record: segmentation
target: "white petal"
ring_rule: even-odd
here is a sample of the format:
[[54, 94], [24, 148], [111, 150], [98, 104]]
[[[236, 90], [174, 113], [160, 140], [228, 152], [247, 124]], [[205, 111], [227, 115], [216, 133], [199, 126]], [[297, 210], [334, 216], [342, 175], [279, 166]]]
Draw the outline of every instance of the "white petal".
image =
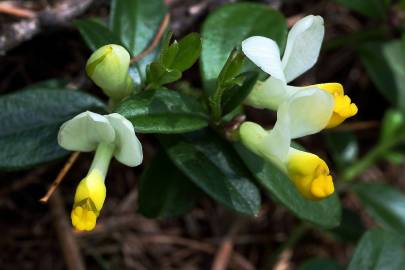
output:
[[133, 167], [137, 166], [142, 163], [143, 157], [142, 146], [135, 133], [131, 122], [124, 117], [116, 113], [111, 114], [106, 116], [109, 121], [115, 130], [116, 136], [115, 142], [116, 146], [114, 153], [115, 158], [122, 163], [128, 166]]
[[275, 125], [273, 129], [269, 133], [269, 134], [266, 138], [266, 145], [271, 152], [273, 156], [277, 157], [281, 164], [285, 163], [287, 161], [288, 153], [290, 146], [291, 142], [291, 138], [289, 130], [288, 122], [288, 118], [282, 118], [278, 117]]
[[60, 146], [68, 150], [86, 152], [95, 150], [97, 146], [100, 142], [111, 143], [115, 141], [115, 133], [113, 128], [107, 119], [103, 116], [92, 112], [86, 111], [76, 116], [62, 125], [58, 134], [58, 142]]
[[283, 82], [273, 77], [270, 77], [263, 82], [259, 81], [257, 82], [253, 89], [244, 102], [247, 105], [260, 109], [266, 109], [277, 110], [279, 106], [295, 93], [295, 88], [287, 85]]
[[247, 39], [242, 42], [242, 50], [247, 57], [260, 68], [265, 72], [274, 77], [282, 81], [285, 81], [285, 78], [282, 67], [280, 53], [278, 45], [271, 39], [264, 37], [258, 36], [254, 36]]
[[311, 68], [316, 62], [318, 58], [324, 35], [324, 25], [323, 18], [319, 16], [309, 15], [300, 20], [293, 26], [288, 35], [286, 47], [282, 61], [286, 81], [289, 82], [293, 80]]
[[289, 123], [289, 130], [292, 139], [316, 133], [325, 128], [333, 112], [334, 104], [333, 96], [329, 93], [316, 88], [302, 88], [289, 98], [289, 99], [285, 105], [286, 109], [282, 111], [279, 111], [278, 118], [288, 119]]

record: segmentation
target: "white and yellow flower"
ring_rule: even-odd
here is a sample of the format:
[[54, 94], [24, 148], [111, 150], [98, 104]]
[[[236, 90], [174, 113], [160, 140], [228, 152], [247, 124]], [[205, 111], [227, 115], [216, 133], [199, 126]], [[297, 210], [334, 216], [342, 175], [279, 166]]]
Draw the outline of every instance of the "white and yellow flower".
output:
[[285, 102], [280, 105], [277, 114], [277, 120], [273, 128], [268, 131], [264, 129], [259, 125], [252, 122], [246, 122], [242, 124], [239, 131], [241, 140], [244, 145], [253, 152], [264, 159], [277, 165], [287, 174], [301, 194], [306, 198], [312, 200], [321, 200], [331, 195], [334, 191], [333, 182], [329, 172], [329, 168], [323, 160], [316, 155], [295, 149], [291, 147], [291, 139], [300, 137], [319, 132], [322, 128], [326, 126], [333, 113], [333, 97], [328, 93], [315, 88], [309, 88], [294, 94]]
[[244, 53], [248, 58], [270, 76], [267, 80], [258, 82], [250, 94], [245, 101], [246, 104], [256, 108], [263, 108], [277, 110], [281, 104], [298, 92], [310, 88], [316, 88], [328, 93], [333, 97], [334, 101], [332, 105], [333, 111], [330, 120], [325, 127], [330, 128], [337, 126], [346, 119], [353, 116], [357, 113], [357, 106], [353, 104], [348, 96], [344, 94], [344, 90], [341, 84], [333, 83], [320, 84], [303, 87], [295, 87], [287, 84], [311, 68], [317, 61], [324, 35], [324, 23], [322, 17], [319, 16], [309, 15], [298, 21], [289, 32], [286, 47], [282, 59], [280, 56], [280, 50], [276, 42], [269, 38], [258, 36], [254, 36], [247, 39], [242, 42], [242, 49]]
[[60, 146], [68, 150], [86, 152], [95, 151], [95, 155], [92, 164], [86, 177], [80, 181], [75, 194], [73, 209], [71, 213], [72, 225], [79, 230], [92, 230], [95, 226], [106, 196], [105, 178], [107, 173], [110, 161], [113, 156], [120, 162], [128, 166], [134, 167], [141, 164], [143, 158], [142, 147], [134, 131], [132, 124], [122, 116], [116, 113], [110, 114], [105, 116], [87, 111], [76, 116], [62, 125], [59, 131], [58, 138], [58, 142]]

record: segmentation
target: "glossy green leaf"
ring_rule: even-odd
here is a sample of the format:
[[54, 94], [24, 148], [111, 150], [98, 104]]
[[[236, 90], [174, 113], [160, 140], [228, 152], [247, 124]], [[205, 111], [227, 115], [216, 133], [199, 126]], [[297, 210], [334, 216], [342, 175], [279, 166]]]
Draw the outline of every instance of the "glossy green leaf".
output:
[[150, 89], [156, 89], [166, 84], [174, 82], [180, 79], [182, 75], [181, 71], [165, 68], [161, 63], [157, 62], [152, 62], [147, 68], [147, 79], [146, 81]]
[[332, 228], [339, 225], [341, 217], [341, 206], [337, 195], [335, 194], [324, 200], [317, 202], [305, 199], [297, 190], [292, 183], [292, 181], [279, 169], [274, 165], [264, 161], [259, 157], [248, 150], [241, 144], [235, 144], [238, 153], [256, 179], [264, 188], [269, 196], [279, 202], [301, 219], [320, 226], [324, 228]]
[[208, 125], [208, 116], [206, 111], [202, 105], [193, 97], [182, 94], [168, 89], [160, 89], [156, 90], [149, 90], [141, 92], [131, 96], [123, 101], [115, 108], [115, 112], [119, 113], [132, 122], [136, 131], [143, 133], [181, 133], [200, 129]]
[[64, 157], [68, 152], [61, 148], [57, 142], [57, 134], [61, 124], [76, 115], [87, 110], [98, 112], [106, 111], [103, 103], [96, 98], [88, 94], [76, 90], [68, 89], [40, 89], [36, 86], [33, 91], [28, 89], [0, 97], [0, 119], [1, 123], [0, 134], [0, 170], [17, 170], [31, 167]]
[[387, 14], [388, 9], [390, 0], [337, 0], [333, 0], [336, 2], [350, 9], [360, 13], [360, 14], [374, 18], [384, 18]]
[[243, 79], [243, 84], [240, 86], [237, 85], [228, 90], [223, 94], [222, 99], [223, 114], [226, 114], [232, 111], [244, 101], [251, 91], [256, 82], [258, 77], [258, 73], [254, 72], [247, 72], [241, 75]]
[[353, 256], [349, 265], [348, 270], [401, 270], [405, 269], [405, 255], [404, 250], [402, 247], [402, 241], [395, 235], [380, 229], [374, 229], [365, 233], [355, 250]]
[[156, 34], [162, 21], [167, 9], [162, 0], [113, 0], [111, 6], [110, 25], [113, 32], [120, 37], [123, 43], [130, 51], [132, 55], [137, 55], [143, 51], [150, 43]]
[[199, 189], [182, 173], [178, 170], [163, 151], [158, 153], [152, 162], [144, 172], [140, 180], [139, 195], [139, 207], [138, 211], [145, 216], [149, 218], [166, 218], [178, 216], [184, 214], [193, 208], [201, 193]]
[[379, 184], [375, 183], [371, 184], [363, 183], [357, 183], [353, 188], [366, 210], [374, 219], [384, 227], [403, 236], [405, 235], [405, 195], [396, 189], [385, 184]]
[[214, 199], [230, 209], [243, 214], [254, 215], [258, 213], [260, 205], [260, 194], [258, 188], [254, 185], [249, 178], [249, 172], [244, 169], [244, 166], [232, 148], [212, 133], [206, 131], [202, 132], [179, 136], [162, 136], [161, 140], [169, 156], [179, 169], [186, 175], [199, 187]]
[[238, 83], [238, 81], [237, 77], [240, 73], [244, 62], [244, 57], [243, 53], [234, 50], [229, 56], [217, 79], [217, 85], [221, 88], [226, 88], [231, 87]]
[[258, 35], [273, 38], [283, 49], [285, 41], [287, 29], [286, 22], [282, 14], [266, 5], [251, 3], [237, 3], [235, 4], [229, 4], [222, 7], [211, 13], [203, 25], [202, 34], [203, 41], [201, 55], [201, 72], [205, 87], [210, 93], [215, 86], [215, 82], [228, 57], [233, 49], [240, 46], [242, 41], [251, 36]]
[[306, 261], [300, 265], [297, 269], [298, 270], [342, 270], [345, 269], [341, 266], [335, 261], [330, 259], [322, 258], [315, 258]]
[[85, 41], [86, 45], [92, 50], [94, 51], [103, 46], [109, 44], [116, 44], [121, 45], [121, 41], [118, 36], [117, 36], [106, 26], [100, 22], [94, 19], [83, 19], [75, 21], [75, 25], [79, 30], [81, 35]]
[[201, 49], [201, 38], [199, 34], [195, 33], [191, 33], [183, 38], [178, 43], [178, 50], [175, 57], [172, 62], [170, 68], [178, 70], [182, 72], [188, 69], [196, 62], [200, 55]]
[[382, 95], [394, 105], [401, 109], [401, 111], [405, 111], [405, 54], [401, 46], [401, 42], [397, 40], [383, 43], [370, 43], [362, 46], [359, 49], [360, 56], [368, 74]]
[[[161, 54], [159, 58], [159, 62], [164, 66], [167, 67], [171, 67], [175, 61], [177, 55], [179, 51], [179, 45], [177, 41], [175, 41], [171, 44], [164, 44], [163, 48], [162, 49]], [[169, 41], [168, 39], [166, 42], [170, 42], [170, 38], [171, 38], [172, 34], [170, 32], [170, 36], [168, 37]]]

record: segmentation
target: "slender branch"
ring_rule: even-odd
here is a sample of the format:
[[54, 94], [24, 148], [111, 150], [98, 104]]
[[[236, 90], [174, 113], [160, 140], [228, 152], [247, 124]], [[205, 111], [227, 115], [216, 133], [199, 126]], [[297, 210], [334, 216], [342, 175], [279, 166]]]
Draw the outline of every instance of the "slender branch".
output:
[[139, 61], [154, 50], [158, 45], [163, 35], [169, 24], [170, 20], [170, 15], [168, 14], [166, 14], [163, 19], [159, 27], [159, 29], [155, 37], [149, 46], [143, 51], [139, 54], [133, 57], [130, 62], [132, 64]]
[[49, 189], [45, 196], [40, 199], [39, 201], [44, 204], [48, 202], [49, 199], [55, 191], [61, 182], [64, 178], [67, 173], [75, 162], [79, 156], [80, 152], [74, 152], [69, 158], [67, 162], [66, 162], [64, 166], [59, 173]]
[[214, 261], [212, 265], [211, 270], [223, 270], [227, 269], [227, 267], [230, 261], [233, 251], [235, 237], [242, 225], [242, 220], [236, 220], [238, 221], [234, 222], [230, 229], [228, 233], [223, 240], [216, 254]]
[[4, 13], [10, 15], [23, 18], [34, 18], [36, 15], [36, 13], [28, 9], [22, 8], [9, 3], [0, 3], [0, 13]]

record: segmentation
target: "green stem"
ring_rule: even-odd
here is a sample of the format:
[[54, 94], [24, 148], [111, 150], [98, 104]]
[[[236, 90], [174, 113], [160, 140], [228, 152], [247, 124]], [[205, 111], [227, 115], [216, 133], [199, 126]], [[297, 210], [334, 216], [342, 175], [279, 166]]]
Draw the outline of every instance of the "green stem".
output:
[[104, 179], [107, 173], [110, 162], [112, 158], [115, 147], [115, 145], [113, 144], [100, 143], [97, 148], [94, 156], [93, 161], [89, 170], [89, 174], [92, 170], [96, 170], [95, 169], [100, 172]]

